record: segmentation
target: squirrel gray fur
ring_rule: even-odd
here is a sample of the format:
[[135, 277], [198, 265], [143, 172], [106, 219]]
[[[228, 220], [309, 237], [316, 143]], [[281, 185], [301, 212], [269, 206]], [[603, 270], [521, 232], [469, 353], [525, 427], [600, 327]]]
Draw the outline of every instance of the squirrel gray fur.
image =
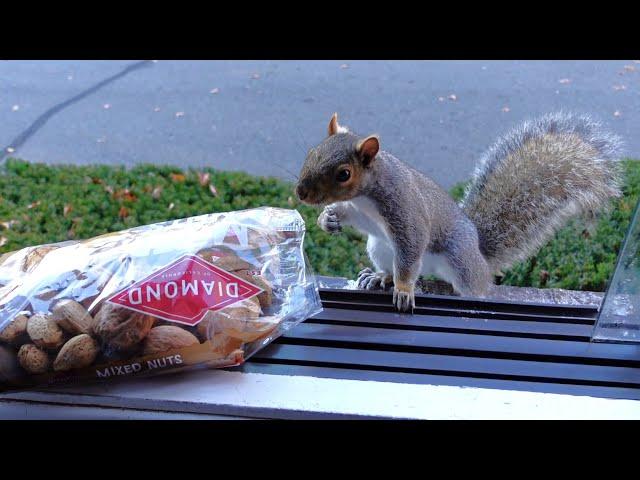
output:
[[609, 198], [620, 196], [618, 155], [621, 145], [620, 138], [603, 131], [600, 125], [589, 117], [565, 113], [553, 113], [522, 124], [496, 141], [481, 158], [463, 199], [459, 205], [433, 180], [381, 149], [378, 135], [359, 136], [338, 124], [337, 113], [331, 118], [326, 139], [308, 153], [296, 187], [297, 197], [306, 204], [324, 206], [317, 223], [325, 231], [334, 234], [341, 231], [342, 226], [349, 225], [368, 235], [367, 252], [376, 270], [366, 269], [358, 275], [358, 287], [366, 289], [385, 288], [393, 282], [393, 303], [402, 312], [415, 306], [414, 289], [418, 276], [432, 274], [450, 283], [456, 293], [469, 296], [485, 297], [489, 291], [495, 275], [515, 262], [530, 257], [572, 216], [604, 208]]

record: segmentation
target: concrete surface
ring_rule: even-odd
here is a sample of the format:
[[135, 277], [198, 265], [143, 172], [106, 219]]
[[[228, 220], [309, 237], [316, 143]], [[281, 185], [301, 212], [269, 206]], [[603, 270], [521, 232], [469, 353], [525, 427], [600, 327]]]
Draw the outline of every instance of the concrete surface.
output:
[[8, 154], [36, 162], [133, 164], [147, 162], [214, 167], [289, 178], [298, 171], [307, 150], [323, 138], [330, 115], [336, 110], [345, 124], [361, 134], [380, 133], [383, 148], [424, 171], [445, 187], [469, 177], [478, 156], [500, 132], [526, 117], [560, 109], [591, 113], [625, 138], [629, 155], [640, 155], [640, 138], [636, 134], [640, 118], [640, 63], [631, 61], [167, 61], [0, 61], [0, 146], [3, 158]]

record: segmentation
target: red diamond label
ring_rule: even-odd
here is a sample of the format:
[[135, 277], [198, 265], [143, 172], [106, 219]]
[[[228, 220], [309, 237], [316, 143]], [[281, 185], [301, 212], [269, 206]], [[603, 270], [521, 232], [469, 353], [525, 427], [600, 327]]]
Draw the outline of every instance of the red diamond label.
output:
[[166, 320], [192, 326], [200, 322], [207, 311], [218, 311], [245, 299], [250, 298], [262, 292], [260, 288], [194, 255], [185, 255], [170, 264], [163, 267], [141, 280], [108, 298], [107, 301], [130, 309]]

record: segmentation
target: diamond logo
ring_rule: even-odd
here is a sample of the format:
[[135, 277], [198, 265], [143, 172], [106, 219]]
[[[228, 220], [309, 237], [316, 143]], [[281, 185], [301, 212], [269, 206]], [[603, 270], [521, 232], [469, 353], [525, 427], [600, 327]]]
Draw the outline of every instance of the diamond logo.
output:
[[145, 278], [111, 296], [107, 301], [130, 309], [166, 320], [192, 326], [200, 322], [208, 311], [218, 311], [238, 302], [252, 297], [262, 292], [260, 288], [194, 255], [188, 254], [154, 272]]

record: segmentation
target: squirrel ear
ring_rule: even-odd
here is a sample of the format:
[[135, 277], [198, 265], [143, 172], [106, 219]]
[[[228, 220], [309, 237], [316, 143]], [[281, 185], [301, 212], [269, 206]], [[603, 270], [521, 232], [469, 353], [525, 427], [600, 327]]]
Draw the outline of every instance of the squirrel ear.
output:
[[379, 150], [379, 139], [377, 135], [371, 135], [359, 141], [356, 146], [356, 150], [362, 160], [365, 167], [369, 166], [374, 159]]
[[328, 130], [328, 135], [331, 136], [337, 133], [340, 127], [338, 123], [337, 113], [334, 113], [329, 123]]

